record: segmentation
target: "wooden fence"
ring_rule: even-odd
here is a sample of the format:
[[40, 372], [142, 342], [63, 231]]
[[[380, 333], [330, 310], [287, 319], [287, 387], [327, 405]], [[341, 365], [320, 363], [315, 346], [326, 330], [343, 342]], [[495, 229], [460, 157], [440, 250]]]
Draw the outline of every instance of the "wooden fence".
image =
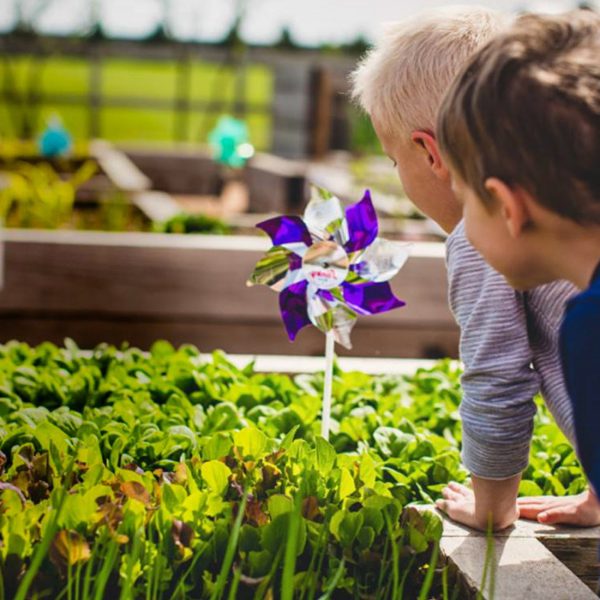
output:
[[[267, 149], [288, 157], [320, 156], [330, 149], [347, 148], [348, 142], [344, 94], [347, 74], [354, 64], [354, 58], [325, 57], [313, 52], [293, 53], [254, 48], [235, 54], [226, 49], [202, 44], [129, 42], [113, 40], [100, 41], [43, 37], [28, 41], [10, 36], [0, 36], [1, 73], [0, 100], [11, 112], [22, 111], [24, 137], [31, 137], [35, 130], [40, 107], [45, 105], [83, 107], [87, 112], [87, 135], [90, 139], [103, 137], [102, 112], [105, 108], [149, 109], [173, 114], [172, 141], [188, 141], [192, 114], [215, 116], [230, 111], [239, 116], [261, 115], [271, 120], [271, 141]], [[106, 60], [125, 57], [134, 60], [173, 62], [176, 66], [174, 92], [170, 98], [150, 98], [140, 95], [108, 95], [103, 92], [103, 66]], [[45, 61], [52, 56], [83, 58], [89, 63], [88, 90], [86, 94], [66, 93], [60, 90], [41, 91], [41, 70]], [[236, 90], [234, 103], [219, 100], [196, 100], [192, 93], [192, 64], [199, 60], [234, 69], [236, 73]], [[245, 67], [252, 64], [266, 65], [274, 74], [273, 99], [262, 102], [249, 101], [245, 96], [244, 87]], [[26, 87], [17, 85], [10, 58], [28, 55], [37, 67], [31, 72]]]

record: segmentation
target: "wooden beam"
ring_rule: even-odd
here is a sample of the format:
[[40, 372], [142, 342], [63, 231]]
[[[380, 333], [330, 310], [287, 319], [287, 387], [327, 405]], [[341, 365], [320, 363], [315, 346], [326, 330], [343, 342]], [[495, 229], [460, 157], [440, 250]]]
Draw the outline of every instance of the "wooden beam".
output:
[[153, 222], [163, 222], [183, 212], [180, 206], [169, 193], [149, 190], [147, 191], [134, 194], [132, 198], [132, 203]]
[[[290, 344], [285, 335], [279, 313], [277, 294], [263, 286], [248, 288], [245, 282], [269, 245], [267, 238], [244, 236], [210, 236], [9, 230], [6, 234], [6, 284], [0, 295], [0, 319], [3, 339], [28, 335], [28, 341], [52, 340], [60, 342], [66, 336], [74, 337], [85, 347], [104, 341], [115, 343], [126, 341], [146, 347], [159, 337], [169, 339], [174, 343], [190, 342], [205, 348], [221, 347], [231, 352], [322, 354], [323, 335], [311, 327], [303, 331], [295, 344]], [[388, 313], [360, 319], [353, 333], [356, 354], [374, 356], [423, 357], [456, 356], [459, 333], [447, 305], [447, 289], [443, 244], [415, 244], [413, 256], [392, 283], [396, 293], [407, 302], [407, 307]]]
[[[512, 527], [493, 535], [493, 553], [489, 552], [488, 538], [486, 534], [457, 524], [438, 512], [443, 519], [444, 525], [441, 549], [447, 561], [459, 572], [465, 586], [474, 598], [475, 590], [480, 590], [484, 599], [507, 600], [525, 599], [530, 600], [591, 600], [598, 597], [592, 590], [598, 582], [597, 550], [600, 539], [600, 527], [582, 528], [546, 525], [532, 521], [520, 520]], [[490, 588], [490, 568], [494, 571], [494, 589]], [[487, 560], [487, 585], [481, 585]], [[563, 547], [563, 554], [550, 550]]]
[[149, 178], [137, 168], [135, 164], [122, 152], [107, 142], [102, 140], [93, 140], [89, 145], [90, 154], [96, 159], [104, 172], [118, 189], [128, 193], [137, 192], [142, 192], [150, 189], [152, 184]]

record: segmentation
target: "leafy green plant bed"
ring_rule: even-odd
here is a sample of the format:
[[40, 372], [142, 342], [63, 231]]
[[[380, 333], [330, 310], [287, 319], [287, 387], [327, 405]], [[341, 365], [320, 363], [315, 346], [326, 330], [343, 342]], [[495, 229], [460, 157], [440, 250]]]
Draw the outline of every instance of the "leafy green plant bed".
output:
[[[240, 371], [219, 351], [208, 361], [192, 346], [175, 349], [163, 341], [155, 344], [150, 353], [101, 345], [87, 354], [68, 341], [63, 349], [47, 343], [34, 348], [13, 341], [0, 347], [0, 565], [5, 598], [351, 598], [451, 598], [453, 585], [437, 554], [442, 523], [434, 513], [415, 510], [413, 503], [431, 503], [449, 480], [464, 481], [467, 474], [460, 464], [459, 369], [449, 361], [406, 378], [335, 372], [332, 443], [318, 436], [322, 375], [255, 374], [252, 363]], [[543, 409], [536, 422], [531, 464], [523, 484], [525, 493], [576, 493], [586, 486], [573, 452]]]
[[182, 213], [173, 217], [162, 223], [155, 223], [153, 229], [155, 231], [161, 233], [194, 234], [203, 234], [222, 235], [232, 233], [232, 229], [223, 220], [203, 214], [190, 214]]

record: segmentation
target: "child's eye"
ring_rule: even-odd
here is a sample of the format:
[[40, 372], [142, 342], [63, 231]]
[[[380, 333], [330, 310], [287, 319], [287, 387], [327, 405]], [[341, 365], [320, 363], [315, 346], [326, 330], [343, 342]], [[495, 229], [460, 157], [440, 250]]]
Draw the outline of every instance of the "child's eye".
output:
[[390, 158], [390, 160], [392, 163], [394, 168], [398, 167], [397, 166], [397, 162], [394, 159]]

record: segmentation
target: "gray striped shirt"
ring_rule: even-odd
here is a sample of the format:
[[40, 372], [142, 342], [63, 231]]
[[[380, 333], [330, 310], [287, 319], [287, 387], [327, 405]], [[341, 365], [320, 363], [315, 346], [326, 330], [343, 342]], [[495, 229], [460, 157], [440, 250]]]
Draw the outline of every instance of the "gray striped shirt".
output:
[[460, 355], [465, 367], [462, 382], [463, 396], [460, 408], [463, 432], [463, 462], [472, 473], [483, 478], [501, 479], [513, 476], [527, 467], [535, 410], [533, 398], [540, 391], [555, 420], [570, 441], [575, 442], [572, 409], [563, 378], [559, 350], [559, 331], [566, 302], [578, 291], [572, 284], [562, 281], [542, 286], [525, 293], [514, 291], [501, 275], [489, 267], [465, 237], [462, 221], [449, 236], [446, 245], [450, 306], [461, 330]]

